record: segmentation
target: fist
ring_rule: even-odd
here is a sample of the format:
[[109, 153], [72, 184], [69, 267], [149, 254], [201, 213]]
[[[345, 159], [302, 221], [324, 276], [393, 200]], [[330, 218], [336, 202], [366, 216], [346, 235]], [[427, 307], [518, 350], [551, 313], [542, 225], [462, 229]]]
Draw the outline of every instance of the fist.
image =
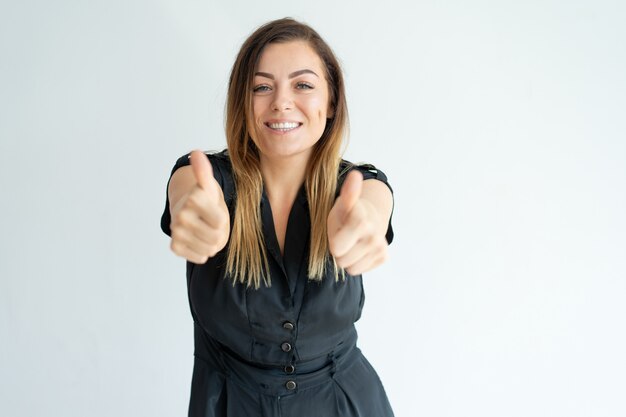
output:
[[358, 275], [370, 270], [383, 263], [387, 258], [388, 245], [383, 232], [378, 225], [385, 223], [380, 219], [381, 215], [367, 199], [362, 199], [363, 177], [360, 172], [353, 170], [348, 175], [341, 189], [340, 194], [330, 212], [327, 221], [330, 252], [339, 267], [343, 268], [351, 275]]
[[193, 151], [190, 156], [193, 178], [189, 178], [187, 182], [190, 186], [190, 191], [180, 197], [171, 210], [171, 248], [174, 253], [196, 264], [204, 264], [211, 257], [218, 253], [227, 243], [230, 231], [230, 219], [221, 188], [213, 176], [212, 167], [205, 154], [199, 151]]

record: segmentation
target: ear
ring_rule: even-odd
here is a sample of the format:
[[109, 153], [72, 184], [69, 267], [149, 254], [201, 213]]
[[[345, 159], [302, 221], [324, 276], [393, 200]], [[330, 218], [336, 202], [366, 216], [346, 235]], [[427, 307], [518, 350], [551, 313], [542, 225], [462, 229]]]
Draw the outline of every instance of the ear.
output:
[[332, 119], [334, 116], [335, 110], [333, 106], [329, 104], [328, 107], [326, 118], [328, 119]]

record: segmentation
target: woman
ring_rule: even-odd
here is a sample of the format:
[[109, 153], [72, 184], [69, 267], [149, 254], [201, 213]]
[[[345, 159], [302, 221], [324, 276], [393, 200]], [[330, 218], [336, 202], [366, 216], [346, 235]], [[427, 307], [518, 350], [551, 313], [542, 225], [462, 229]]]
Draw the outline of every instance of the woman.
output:
[[331, 50], [312, 28], [290, 19], [278, 19], [259, 28], [244, 43], [233, 66], [228, 89], [226, 131], [228, 150], [214, 154], [192, 153], [177, 160], [168, 185], [168, 198], [162, 221], [163, 231], [172, 237], [171, 249], [187, 260], [188, 293], [195, 328], [195, 357], [189, 416], [393, 416], [381, 382], [356, 345], [355, 321], [360, 317], [364, 299], [361, 274], [384, 262], [393, 235], [391, 227], [392, 195], [383, 173], [370, 166], [354, 166], [340, 159], [340, 148], [348, 123], [342, 72]]

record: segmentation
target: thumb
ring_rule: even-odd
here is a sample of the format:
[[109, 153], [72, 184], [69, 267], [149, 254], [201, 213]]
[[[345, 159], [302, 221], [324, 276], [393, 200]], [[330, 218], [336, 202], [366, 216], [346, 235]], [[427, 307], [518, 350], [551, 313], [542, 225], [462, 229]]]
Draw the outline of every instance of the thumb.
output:
[[208, 159], [204, 153], [198, 150], [194, 150], [190, 156], [190, 160], [193, 172], [196, 180], [200, 188], [206, 191], [211, 190], [213, 187], [212, 183], [213, 177], [212, 166]]
[[347, 176], [342, 186], [338, 203], [342, 217], [348, 214], [356, 204], [361, 195], [363, 183], [363, 176], [358, 170], [352, 170]]

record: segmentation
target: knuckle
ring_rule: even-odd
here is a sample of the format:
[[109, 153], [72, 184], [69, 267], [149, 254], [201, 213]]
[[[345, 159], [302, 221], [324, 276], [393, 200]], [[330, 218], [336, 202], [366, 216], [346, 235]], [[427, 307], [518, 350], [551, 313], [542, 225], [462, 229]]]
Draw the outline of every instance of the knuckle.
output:
[[171, 233], [172, 243], [176, 243], [180, 242], [184, 240], [185, 234], [184, 229], [179, 225], [175, 225], [175, 226], [171, 228]]
[[183, 250], [183, 246], [179, 241], [172, 239], [172, 241], [170, 243], [170, 249], [177, 255], [181, 255]]
[[177, 215], [175, 220], [176, 220], [177, 225], [184, 227], [190, 226], [189, 225], [189, 220], [190, 222], [189, 216], [188, 216], [186, 211], [180, 211]]
[[203, 205], [203, 195], [202, 190], [198, 188], [199, 189], [194, 189], [189, 195], [185, 203], [189, 207], [199, 207]]
[[176, 226], [183, 226], [185, 227], [189, 225], [191, 218], [191, 213], [188, 208], [182, 208], [173, 216], [172, 223]]

